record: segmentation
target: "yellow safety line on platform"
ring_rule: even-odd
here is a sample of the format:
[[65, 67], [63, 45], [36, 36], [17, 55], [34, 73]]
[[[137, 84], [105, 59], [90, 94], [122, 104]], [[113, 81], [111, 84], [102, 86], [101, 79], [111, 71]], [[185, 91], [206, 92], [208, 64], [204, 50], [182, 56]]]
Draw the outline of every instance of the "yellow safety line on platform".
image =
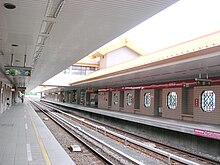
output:
[[43, 157], [45, 161], [46, 165], [52, 165], [47, 153], [43, 143], [39, 134], [37, 128], [34, 123], [31, 116], [29, 110], [28, 112], [30, 117], [34, 130], [37, 137], [38, 142], [40, 146], [41, 151], [43, 155]]

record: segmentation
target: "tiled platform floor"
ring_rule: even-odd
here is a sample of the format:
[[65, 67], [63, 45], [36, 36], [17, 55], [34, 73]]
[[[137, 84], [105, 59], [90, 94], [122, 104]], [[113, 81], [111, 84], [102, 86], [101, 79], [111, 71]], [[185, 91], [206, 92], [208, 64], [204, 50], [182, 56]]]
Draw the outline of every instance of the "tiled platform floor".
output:
[[51, 133], [44, 124], [33, 109], [26, 103], [18, 103], [14, 106], [0, 115], [0, 165], [73, 165], [75, 164], [67, 154]]

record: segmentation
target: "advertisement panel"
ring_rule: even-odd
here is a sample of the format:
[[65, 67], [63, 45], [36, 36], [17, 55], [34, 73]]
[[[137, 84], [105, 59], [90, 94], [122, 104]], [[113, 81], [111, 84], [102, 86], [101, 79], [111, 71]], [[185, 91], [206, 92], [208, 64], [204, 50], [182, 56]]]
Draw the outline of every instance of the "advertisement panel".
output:
[[31, 76], [31, 69], [33, 68], [29, 67], [25, 67], [13, 66], [5, 66], [5, 74], [11, 76]]

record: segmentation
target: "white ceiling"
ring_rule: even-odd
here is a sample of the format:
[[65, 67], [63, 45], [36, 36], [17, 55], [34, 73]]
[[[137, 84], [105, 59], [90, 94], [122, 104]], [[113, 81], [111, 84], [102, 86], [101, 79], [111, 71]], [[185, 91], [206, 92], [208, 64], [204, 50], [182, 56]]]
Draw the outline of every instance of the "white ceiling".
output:
[[[65, 0], [62, 6], [62, 0], [0, 0], [0, 49], [3, 51], [4, 55], [0, 55], [0, 67], [2, 68], [6, 65], [10, 65], [11, 52], [14, 54], [14, 61], [13, 65], [19, 66], [23, 66], [23, 62], [25, 51], [27, 55], [27, 62], [26, 66], [30, 66], [34, 68], [32, 75], [30, 79], [18, 78], [12, 79], [15, 81], [23, 81], [29, 90], [39, 85], [77, 61], [111, 40], [164, 9], [178, 1], [179, 0], [142, 0], [144, 1], [133, 0]], [[44, 35], [42, 31], [44, 21], [51, 24], [51, 29], [47, 32]], [[3, 7], [4, 3], [12, 3], [16, 5], [16, 9], [9, 10]], [[38, 38], [40, 36], [44, 36], [45, 41], [40, 42]], [[37, 53], [36, 45], [41, 45], [41, 50]], [[11, 44], [16, 44], [19, 46], [12, 49]], [[58, 11], [55, 15], [51, 14], [57, 10]], [[34, 58], [37, 60], [33, 63]]]

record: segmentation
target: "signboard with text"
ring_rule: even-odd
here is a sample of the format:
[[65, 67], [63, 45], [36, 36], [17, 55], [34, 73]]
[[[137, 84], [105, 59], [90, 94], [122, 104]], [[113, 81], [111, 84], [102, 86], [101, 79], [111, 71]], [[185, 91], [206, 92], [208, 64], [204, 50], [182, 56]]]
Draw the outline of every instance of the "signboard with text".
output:
[[5, 74], [11, 76], [31, 76], [31, 72], [32, 68], [30, 67], [25, 67], [11, 66], [5, 66]]
[[25, 91], [26, 89], [26, 87], [17, 87], [17, 90], [20, 91]]
[[194, 103], [195, 107], [199, 107], [199, 99], [197, 97], [194, 101]]
[[194, 129], [194, 134], [200, 136], [211, 138], [220, 140], [220, 132], [215, 132], [206, 130]]

